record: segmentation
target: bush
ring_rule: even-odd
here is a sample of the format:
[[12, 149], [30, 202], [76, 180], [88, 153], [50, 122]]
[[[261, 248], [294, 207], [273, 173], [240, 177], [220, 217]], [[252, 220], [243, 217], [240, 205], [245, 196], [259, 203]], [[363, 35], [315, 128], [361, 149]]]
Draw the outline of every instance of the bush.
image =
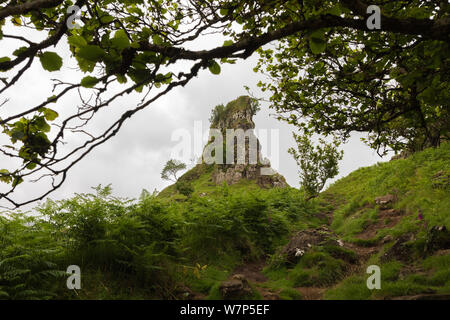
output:
[[[78, 194], [69, 199], [58, 201], [48, 201], [36, 209], [40, 217], [12, 215], [7, 219], [0, 216], [0, 299], [35, 298], [43, 299], [54, 298], [111, 299], [128, 297], [151, 298], [173, 298], [173, 291], [181, 283], [207, 294], [215, 284], [227, 278], [232, 269], [243, 260], [255, 259], [273, 252], [289, 235], [289, 225], [299, 217], [306, 217], [308, 211], [301, 206], [303, 201], [300, 193], [292, 191], [260, 190], [245, 191], [229, 187], [214, 190], [206, 197], [192, 197], [182, 202], [172, 201], [144, 192], [138, 201], [113, 197], [110, 187], [97, 186], [92, 193]], [[83, 273], [83, 289], [76, 294], [66, 289], [65, 282], [67, 276], [64, 272], [69, 265], [79, 265]], [[197, 263], [206, 268], [199, 279], [193, 272]], [[294, 297], [293, 292], [285, 294]]]
[[175, 185], [177, 191], [182, 194], [188, 197], [194, 192], [194, 189], [191, 183], [187, 181], [178, 181]]
[[61, 284], [61, 279], [66, 276], [65, 271], [61, 270], [54, 261], [56, 256], [60, 253], [62, 248], [55, 243], [48, 231], [47, 224], [39, 219], [34, 217], [24, 217], [20, 214], [3, 216], [0, 215], [0, 299], [46, 299], [55, 298], [57, 295], [58, 284]]

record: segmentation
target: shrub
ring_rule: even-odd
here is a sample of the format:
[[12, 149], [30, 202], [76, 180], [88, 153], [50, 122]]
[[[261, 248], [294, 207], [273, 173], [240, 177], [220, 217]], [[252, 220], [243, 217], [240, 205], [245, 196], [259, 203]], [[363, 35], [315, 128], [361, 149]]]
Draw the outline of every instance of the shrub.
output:
[[35, 217], [25, 217], [20, 214], [10, 214], [5, 217], [0, 216], [0, 299], [46, 299], [55, 298], [58, 285], [66, 274], [63, 270], [60, 269], [54, 261], [56, 256], [60, 253], [61, 249], [53, 240], [49, 232], [46, 223]]
[[194, 189], [191, 182], [186, 181], [178, 181], [175, 185], [177, 191], [182, 194], [188, 197], [194, 192]]

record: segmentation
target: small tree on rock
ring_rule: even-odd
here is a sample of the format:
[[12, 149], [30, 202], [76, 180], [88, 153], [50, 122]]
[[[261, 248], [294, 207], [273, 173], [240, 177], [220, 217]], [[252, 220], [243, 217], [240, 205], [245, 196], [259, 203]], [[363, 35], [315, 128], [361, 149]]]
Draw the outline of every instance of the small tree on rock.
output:
[[165, 165], [161, 173], [161, 178], [165, 180], [169, 180], [175, 182], [178, 180], [177, 175], [178, 172], [182, 170], [186, 169], [186, 164], [183, 163], [177, 160], [171, 159], [165, 164]]
[[331, 143], [326, 143], [323, 139], [319, 139], [320, 145], [314, 147], [311, 141], [311, 134], [298, 135], [293, 133], [294, 138], [297, 144], [297, 150], [291, 147], [288, 151], [295, 159], [299, 167], [300, 182], [305, 192], [305, 199], [309, 200], [317, 196], [324, 186], [327, 180], [335, 177], [338, 173], [338, 162], [343, 158], [343, 151], [338, 151], [337, 148], [340, 144], [336, 139]]

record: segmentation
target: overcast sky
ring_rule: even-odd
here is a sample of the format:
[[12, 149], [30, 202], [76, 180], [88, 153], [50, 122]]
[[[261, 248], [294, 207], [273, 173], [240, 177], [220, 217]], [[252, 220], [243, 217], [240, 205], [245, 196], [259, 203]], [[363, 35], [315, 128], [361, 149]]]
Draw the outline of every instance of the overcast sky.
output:
[[[202, 121], [203, 131], [207, 131], [209, 127], [208, 119], [212, 108], [218, 104], [225, 103], [247, 93], [243, 86], [249, 86], [254, 95], [263, 98], [268, 96], [257, 89], [256, 84], [262, 77], [252, 71], [257, 57], [252, 57], [245, 61], [239, 61], [234, 65], [222, 65], [222, 71], [219, 76], [211, 74], [208, 70], [204, 70], [185, 87], [176, 89], [133, 117], [124, 125], [119, 133], [108, 142], [100, 146], [72, 169], [64, 185], [49, 197], [56, 200], [72, 196], [74, 193], [89, 192], [91, 186], [112, 184], [115, 195], [132, 198], [138, 197], [142, 189], [152, 190], [161, 190], [171, 183], [161, 179], [160, 173], [166, 161], [170, 158], [172, 150], [179, 143], [170, 139], [175, 130], [185, 129], [194, 134], [194, 122]], [[55, 50], [62, 54], [65, 64], [60, 72], [50, 73], [43, 70], [36, 58], [35, 65], [17, 85], [5, 93], [0, 99], [9, 98], [10, 102], [0, 109], [0, 117], [23, 106], [28, 106], [42, 100], [45, 95], [50, 96], [51, 78], [66, 77], [74, 72], [70, 67], [75, 67], [74, 61], [67, 65], [65, 61], [70, 60], [68, 53], [63, 54], [66, 44], [61, 44]], [[268, 103], [261, 102], [261, 111], [254, 118], [257, 134], [260, 129], [278, 129], [280, 138], [279, 151], [279, 167], [275, 168], [283, 175], [291, 186], [299, 187], [296, 163], [286, 151], [295, 144], [291, 134], [295, 127], [275, 119]], [[380, 158], [359, 140], [359, 136], [354, 136], [344, 147], [344, 158], [340, 163], [340, 173], [337, 178], [344, 176], [358, 168], [371, 165], [379, 161], [387, 161]], [[28, 183], [23, 185], [16, 193], [16, 199], [25, 200], [31, 195], [41, 191], [42, 186]], [[224, 41], [221, 37], [204, 39], [197, 44], [197, 49], [212, 47]], [[73, 95], [54, 108], [63, 115], [64, 109], [76, 104], [77, 95]], [[135, 94], [120, 99], [120, 107], [135, 106], [140, 100]], [[114, 108], [102, 115], [101, 122], [107, 123], [119, 114]], [[3, 41], [0, 57], [5, 55], [18, 47]], [[3, 157], [1, 167], [5, 167], [5, 161]], [[266, 150], [262, 149], [263, 154], [270, 155]]]

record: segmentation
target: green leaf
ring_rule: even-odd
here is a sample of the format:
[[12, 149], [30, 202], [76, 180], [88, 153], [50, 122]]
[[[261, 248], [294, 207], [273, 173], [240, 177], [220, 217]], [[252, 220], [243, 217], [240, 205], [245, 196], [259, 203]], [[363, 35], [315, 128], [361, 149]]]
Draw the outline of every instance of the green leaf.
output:
[[326, 42], [327, 41], [316, 38], [311, 38], [309, 41], [309, 45], [311, 50], [313, 54], [319, 54], [326, 50]]
[[13, 17], [11, 20], [11, 21], [14, 25], [18, 26], [22, 25], [22, 21], [20, 17]]
[[12, 179], [12, 178], [9, 171], [5, 169], [0, 169], [0, 181], [4, 182], [5, 183], [11, 183]]
[[94, 70], [95, 66], [96, 63], [76, 56], [76, 59], [80, 68], [83, 72], [91, 72]]
[[224, 46], [229, 46], [233, 44], [234, 42], [231, 40], [226, 40], [223, 45]]
[[85, 76], [81, 81], [81, 86], [85, 87], [86, 88], [91, 88], [95, 86], [99, 81], [97, 78], [89, 76]]
[[8, 57], [0, 57], [0, 63], [10, 61], [12, 60]]
[[77, 54], [77, 56], [81, 58], [89, 61], [94, 62], [100, 61], [102, 57], [106, 54], [105, 51], [98, 46], [94, 45], [88, 45], [86, 46], [81, 48]]
[[114, 17], [110, 15], [103, 15], [105, 16], [101, 16], [100, 19], [101, 23], [106, 24], [108, 24], [114, 21]]
[[42, 67], [46, 70], [51, 72], [60, 70], [62, 66], [62, 59], [57, 53], [48, 51], [43, 53], [39, 56], [39, 57]]
[[220, 66], [216, 61], [212, 60], [209, 64], [208, 69], [209, 67], [210, 72], [216, 75], [220, 74], [221, 70], [221, 68]]
[[313, 38], [321, 40], [325, 40], [325, 29], [320, 29], [316, 30], [312, 32], [311, 31], [310, 38]]
[[69, 37], [68, 38], [68, 43], [73, 46], [79, 48], [81, 48], [87, 45], [87, 43], [84, 37], [77, 35], [73, 35]]
[[120, 51], [122, 50], [130, 47], [130, 41], [125, 31], [123, 30], [118, 30], [111, 41], [114, 47], [118, 49]]
[[28, 48], [24, 46], [22, 47], [21, 47], [17, 49], [13, 52], [13, 55], [18, 56], [22, 53], [26, 51]]
[[34, 123], [38, 129], [44, 132], [49, 132], [51, 128], [50, 127], [47, 122], [46, 122], [44, 117], [37, 117]]
[[23, 178], [21, 177], [16, 176], [15, 178], [14, 176], [13, 187], [14, 187], [22, 183], [23, 182]]
[[30, 162], [26, 167], [27, 169], [32, 170], [37, 167], [36, 163]]
[[314, 55], [315, 54], [319, 54], [326, 50], [325, 30], [324, 29], [320, 29], [315, 31], [310, 34], [309, 43], [310, 48]]
[[156, 45], [162, 45], [164, 42], [162, 38], [158, 35], [156, 35], [156, 34], [152, 36], [153, 42]]
[[25, 133], [19, 128], [15, 128], [11, 133], [12, 142], [14, 143], [18, 140], [20, 140], [24, 138], [25, 137]]
[[51, 121], [55, 120], [59, 115], [56, 111], [53, 110], [48, 108], [44, 108], [43, 112], [46, 120]]
[[341, 4], [337, 4], [335, 5], [331, 8], [327, 10], [327, 13], [329, 13], [333, 15], [340, 16], [342, 12], [340, 5]]
[[[56, 103], [57, 101], [57, 96], [55, 95], [50, 96], [47, 100], [47, 101], [51, 103]], [[50, 101], [51, 100], [53, 101]]]
[[117, 81], [122, 84], [127, 82], [127, 79], [125, 75], [117, 74], [116, 77], [117, 77]]

